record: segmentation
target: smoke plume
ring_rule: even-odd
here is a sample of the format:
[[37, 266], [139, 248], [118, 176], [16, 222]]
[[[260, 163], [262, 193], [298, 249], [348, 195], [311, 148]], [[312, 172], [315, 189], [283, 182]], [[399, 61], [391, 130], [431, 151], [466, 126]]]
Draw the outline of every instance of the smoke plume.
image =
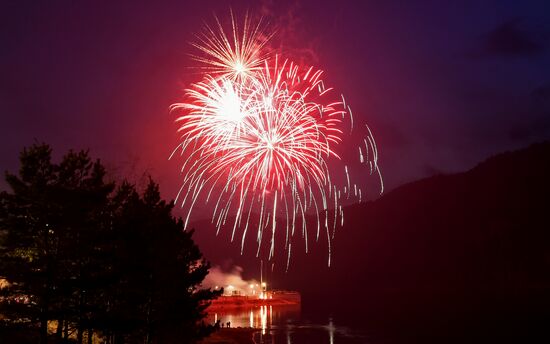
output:
[[225, 272], [220, 266], [213, 266], [210, 270], [208, 275], [205, 278], [202, 284], [205, 288], [217, 289], [224, 288], [224, 294], [230, 294], [236, 292], [242, 295], [247, 295], [257, 291], [259, 287], [259, 282], [253, 279], [251, 280], [244, 280], [242, 277], [243, 268], [239, 266], [234, 266], [229, 272]]

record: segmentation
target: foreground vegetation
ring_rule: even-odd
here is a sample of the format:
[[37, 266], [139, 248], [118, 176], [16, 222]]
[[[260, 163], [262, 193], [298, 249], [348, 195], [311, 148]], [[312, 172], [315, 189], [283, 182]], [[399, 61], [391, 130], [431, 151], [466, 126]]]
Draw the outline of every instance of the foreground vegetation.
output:
[[6, 173], [6, 180], [12, 191], [0, 193], [0, 277], [10, 282], [0, 292], [0, 320], [6, 334], [6, 328], [37, 333], [41, 343], [56, 341], [93, 342], [95, 338], [107, 343], [192, 343], [206, 336], [214, 329], [202, 322], [206, 305], [218, 293], [199, 288], [210, 267], [192, 239], [192, 231], [184, 232], [182, 221], [171, 216], [173, 205], [162, 200], [156, 183], [151, 180], [142, 193], [128, 182], [116, 183], [107, 181], [105, 169], [99, 160], [93, 161], [87, 152], [68, 152], [58, 164], [52, 162], [52, 149], [46, 145], [34, 145], [21, 153], [19, 174]]

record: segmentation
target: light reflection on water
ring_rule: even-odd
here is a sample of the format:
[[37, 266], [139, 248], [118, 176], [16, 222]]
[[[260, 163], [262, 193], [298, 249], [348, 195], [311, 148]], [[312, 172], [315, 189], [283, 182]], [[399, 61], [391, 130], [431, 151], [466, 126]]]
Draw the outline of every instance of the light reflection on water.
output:
[[206, 320], [214, 324], [219, 320], [222, 325], [227, 326], [227, 323], [230, 323], [231, 327], [248, 327], [261, 329], [263, 333], [275, 326], [280, 326], [287, 322], [295, 322], [300, 320], [300, 305], [273, 306], [269, 305], [264, 306], [222, 309], [210, 312]]
[[207, 320], [213, 324], [218, 320], [226, 327], [229, 321], [232, 328], [238, 327], [259, 329], [253, 335], [254, 342], [260, 344], [295, 344], [308, 343], [349, 344], [368, 343], [365, 337], [351, 331], [344, 327], [335, 325], [333, 319], [329, 317], [325, 323], [313, 323], [301, 318], [300, 305], [276, 306], [265, 306], [236, 308], [219, 310], [210, 313]]

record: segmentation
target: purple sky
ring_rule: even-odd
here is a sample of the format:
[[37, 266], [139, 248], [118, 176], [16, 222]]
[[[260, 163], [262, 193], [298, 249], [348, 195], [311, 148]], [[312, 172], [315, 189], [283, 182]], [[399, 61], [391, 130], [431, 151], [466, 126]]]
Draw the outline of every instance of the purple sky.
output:
[[231, 6], [238, 14], [248, 9], [253, 15], [263, 15], [285, 41], [285, 50], [308, 54], [317, 67], [324, 69], [331, 84], [345, 95], [356, 116], [370, 124], [379, 145], [380, 157], [387, 187], [391, 189], [405, 182], [438, 173], [465, 170], [492, 154], [550, 138], [550, 6], [547, 1], [462, 1], [453, 3], [438, 1], [369, 2], [365, 1], [268, 1], [260, 2], [184, 1], [139, 3], [134, 1], [36, 2], [11, 1], [2, 5], [0, 27], [0, 141], [0, 170], [14, 170], [18, 168], [18, 152], [35, 141], [50, 143], [57, 154], [73, 149], [89, 148], [93, 156], [101, 158], [116, 173], [138, 179], [143, 172], [151, 173], [160, 183], [164, 198], [174, 198], [179, 185], [178, 161], [167, 161], [168, 156], [177, 143], [174, 115], [168, 112], [169, 105], [181, 100], [184, 87], [197, 79], [188, 67], [194, 63], [187, 57], [192, 50], [188, 43], [200, 29], [203, 21], [211, 21], [213, 12], [224, 17]]

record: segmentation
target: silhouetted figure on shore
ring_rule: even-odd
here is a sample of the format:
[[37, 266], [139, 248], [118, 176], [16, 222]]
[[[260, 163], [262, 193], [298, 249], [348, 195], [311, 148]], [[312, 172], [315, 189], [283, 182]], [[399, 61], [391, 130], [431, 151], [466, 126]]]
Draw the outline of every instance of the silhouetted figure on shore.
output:
[[231, 322], [228, 321], [226, 327], [229, 328], [231, 327]]

